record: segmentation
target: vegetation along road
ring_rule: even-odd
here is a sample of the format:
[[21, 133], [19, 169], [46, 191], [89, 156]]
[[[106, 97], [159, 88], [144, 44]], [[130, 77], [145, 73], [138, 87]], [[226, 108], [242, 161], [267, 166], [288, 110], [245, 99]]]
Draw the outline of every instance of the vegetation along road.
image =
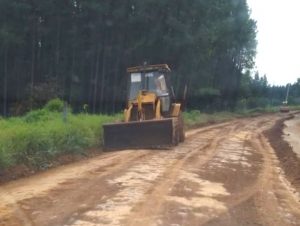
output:
[[266, 135], [263, 131], [273, 128], [279, 120], [286, 116], [282, 114], [273, 114], [252, 118], [240, 119], [188, 131], [186, 142], [170, 150], [128, 150], [105, 153], [97, 157], [54, 169], [26, 178], [4, 184], [0, 188], [0, 226], [12, 226], [21, 225], [54, 226], [139, 225], [242, 225], [300, 225], [300, 204], [298, 194], [280, 167], [281, 162], [267, 137], [272, 141], [272, 130]]

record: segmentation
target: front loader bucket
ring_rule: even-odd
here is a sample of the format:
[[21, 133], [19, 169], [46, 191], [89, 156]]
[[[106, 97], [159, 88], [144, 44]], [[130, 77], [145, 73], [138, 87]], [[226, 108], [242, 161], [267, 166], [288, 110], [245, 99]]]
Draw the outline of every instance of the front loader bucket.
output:
[[171, 146], [176, 145], [175, 132], [175, 126], [176, 122], [174, 118], [169, 119], [151, 120], [143, 121], [127, 122], [108, 124], [103, 125], [104, 133], [103, 139], [104, 143], [104, 148], [107, 150], [115, 149], [144, 148], [155, 148], [160, 147]]

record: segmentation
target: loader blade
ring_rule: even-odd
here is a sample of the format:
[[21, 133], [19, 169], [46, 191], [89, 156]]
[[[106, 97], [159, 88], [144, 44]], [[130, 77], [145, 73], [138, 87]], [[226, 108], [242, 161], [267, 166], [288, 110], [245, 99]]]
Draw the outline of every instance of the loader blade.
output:
[[160, 147], [171, 146], [176, 145], [176, 141], [174, 142], [175, 131], [174, 130], [174, 119], [170, 118], [171, 119], [149, 120], [145, 121], [127, 122], [109, 124], [103, 125], [104, 132], [103, 137], [104, 148], [107, 150], [117, 149], [140, 148], [155, 148]]

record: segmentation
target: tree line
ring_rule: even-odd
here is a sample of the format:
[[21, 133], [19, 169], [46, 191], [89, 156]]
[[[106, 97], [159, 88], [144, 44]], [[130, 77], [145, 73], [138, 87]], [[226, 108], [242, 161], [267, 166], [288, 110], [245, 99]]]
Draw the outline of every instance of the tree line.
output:
[[183, 1], [179, 0], [63, 0], [0, 0], [0, 72], [1, 104], [0, 109], [2, 115], [18, 115], [42, 105], [51, 98], [60, 97], [71, 105], [76, 112], [87, 106], [89, 112], [113, 113], [123, 109], [126, 95], [126, 67], [140, 65], [146, 62], [150, 64], [167, 63], [172, 69], [172, 80], [176, 92], [180, 95], [184, 86], [188, 85], [188, 107], [210, 110], [233, 109], [240, 105], [241, 100], [255, 97], [256, 93], [249, 94], [256, 79], [249, 76], [251, 68], [253, 67], [256, 50], [256, 23], [251, 18], [246, 0], [216, 0], [212, 1], [198, 0]]

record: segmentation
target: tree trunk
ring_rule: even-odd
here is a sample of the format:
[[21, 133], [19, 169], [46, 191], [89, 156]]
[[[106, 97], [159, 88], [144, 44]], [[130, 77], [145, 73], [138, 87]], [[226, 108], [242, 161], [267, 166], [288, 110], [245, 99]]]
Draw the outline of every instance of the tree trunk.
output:
[[96, 111], [97, 99], [97, 90], [98, 86], [99, 70], [99, 62], [100, 48], [98, 43], [97, 47], [96, 60], [96, 65], [94, 81], [94, 85], [93, 100], [93, 113], [97, 112]]
[[94, 56], [92, 56], [90, 62], [90, 74], [88, 86], [88, 102], [89, 106], [93, 106], [93, 94], [94, 82], [93, 84], [94, 76], [94, 64], [95, 64], [94, 60]]
[[112, 109], [113, 113], [115, 113], [117, 94], [118, 93], [120, 92], [120, 88], [119, 86], [120, 82], [118, 82], [118, 78], [117, 80], [120, 70], [120, 53], [118, 50], [118, 54], [115, 66], [113, 81], [113, 92], [112, 105]]
[[33, 90], [34, 86], [35, 70], [35, 62], [36, 58], [35, 47], [36, 43], [35, 32], [33, 32], [32, 41], [32, 49], [31, 53], [32, 51], [31, 67], [30, 84], [30, 110], [32, 110], [33, 106]]
[[70, 106], [72, 102], [72, 86], [73, 78], [75, 71], [75, 64], [76, 56], [75, 49], [73, 46], [72, 55], [72, 61], [71, 70], [70, 77], [69, 92], [69, 99], [68, 99]]
[[8, 56], [8, 49], [6, 46], [4, 53], [4, 82], [3, 87], [4, 85], [3, 90], [3, 115], [6, 116], [7, 116], [7, 80], [8, 74], [7, 76], [8, 68], [7, 70], [8, 58], [7, 60]]
[[57, 16], [57, 26], [56, 37], [56, 41], [55, 58], [55, 74], [56, 78], [59, 78], [59, 70], [60, 54], [60, 31], [61, 25], [60, 16]]
[[101, 83], [100, 94], [100, 104], [101, 106], [100, 111], [103, 111], [104, 107], [104, 99], [105, 101], [104, 94], [105, 82], [106, 66], [106, 52], [105, 41], [103, 47], [102, 64], [102, 71], [100, 85]]

